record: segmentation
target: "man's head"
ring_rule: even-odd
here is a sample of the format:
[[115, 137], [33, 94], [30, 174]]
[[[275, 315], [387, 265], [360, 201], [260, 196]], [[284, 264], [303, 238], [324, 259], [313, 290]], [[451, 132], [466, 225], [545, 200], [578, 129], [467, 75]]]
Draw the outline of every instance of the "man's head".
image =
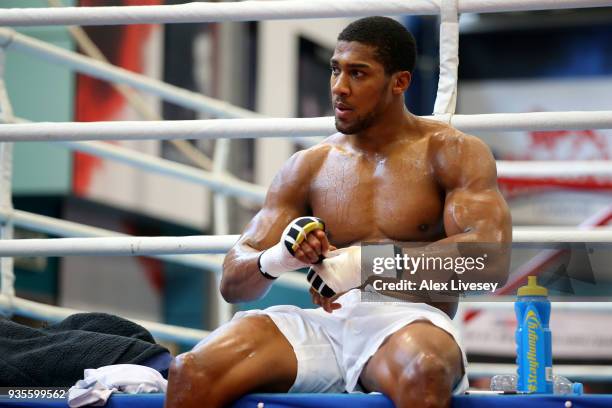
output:
[[332, 72], [330, 82], [333, 103], [335, 110], [336, 126], [339, 131], [346, 134], [358, 133], [370, 127], [379, 120], [384, 120], [383, 114], [391, 103], [403, 103], [403, 93], [408, 87], [416, 59], [416, 45], [413, 37], [407, 29], [395, 20], [384, 17], [368, 17], [356, 21], [348, 25], [338, 36], [338, 42], [331, 61]]
[[390, 75], [399, 71], [404, 71], [413, 72], [416, 62], [416, 45], [414, 37], [405, 27], [395, 20], [385, 17], [375, 16], [360, 19], [348, 25], [338, 36], [337, 41], [353, 42], [353, 41], [368, 45], [375, 49], [375, 54], [378, 60], [383, 66], [387, 75]]

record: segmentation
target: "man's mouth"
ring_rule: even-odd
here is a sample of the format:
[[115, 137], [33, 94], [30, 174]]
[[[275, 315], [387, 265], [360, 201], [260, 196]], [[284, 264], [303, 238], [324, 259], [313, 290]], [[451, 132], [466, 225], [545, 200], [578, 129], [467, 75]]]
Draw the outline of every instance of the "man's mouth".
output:
[[341, 103], [336, 103], [335, 106], [335, 114], [336, 118], [342, 119], [346, 119], [350, 114], [353, 110], [352, 108], [345, 104]]

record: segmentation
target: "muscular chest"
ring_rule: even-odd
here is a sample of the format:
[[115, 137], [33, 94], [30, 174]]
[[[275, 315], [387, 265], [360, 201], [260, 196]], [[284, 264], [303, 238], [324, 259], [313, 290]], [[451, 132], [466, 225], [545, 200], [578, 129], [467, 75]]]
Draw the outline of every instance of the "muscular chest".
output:
[[387, 239], [406, 241], [430, 240], [439, 238], [442, 233], [442, 219], [443, 197], [426, 161], [418, 158], [418, 151], [416, 154], [398, 155], [381, 160], [373, 160], [350, 154], [333, 154], [328, 158], [315, 178], [311, 190], [311, 205], [313, 213], [326, 221], [335, 243], [346, 244], [357, 241]]

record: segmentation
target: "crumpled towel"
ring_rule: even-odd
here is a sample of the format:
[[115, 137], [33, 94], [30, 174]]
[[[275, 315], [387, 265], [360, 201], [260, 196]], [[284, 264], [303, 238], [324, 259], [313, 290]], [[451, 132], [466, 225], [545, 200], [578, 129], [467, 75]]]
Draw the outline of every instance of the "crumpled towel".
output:
[[70, 388], [68, 398], [68, 405], [73, 408], [80, 407], [87, 405], [96, 406], [104, 406], [113, 392], [122, 392], [131, 394], [160, 392], [165, 394], [167, 387], [167, 380], [163, 378], [159, 372], [149, 367], [130, 364], [120, 364], [101, 367], [97, 369], [88, 369], [84, 370], [84, 379], [77, 382], [74, 386]]

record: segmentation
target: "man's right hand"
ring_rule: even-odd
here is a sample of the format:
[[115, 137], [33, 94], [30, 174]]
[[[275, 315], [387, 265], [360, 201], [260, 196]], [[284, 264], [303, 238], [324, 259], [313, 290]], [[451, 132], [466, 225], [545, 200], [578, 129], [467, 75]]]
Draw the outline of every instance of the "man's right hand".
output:
[[295, 258], [307, 264], [314, 264], [320, 261], [323, 256], [324, 258], [330, 250], [330, 245], [324, 230], [317, 229], [308, 234], [295, 252]]
[[322, 220], [311, 216], [306, 217], [300, 217], [292, 221], [284, 230], [279, 242], [272, 247], [262, 252], [259, 258], [259, 269], [265, 277], [272, 279], [276, 278], [285, 272], [300, 269], [316, 263], [329, 251], [329, 243], [325, 234], [325, 225]]

